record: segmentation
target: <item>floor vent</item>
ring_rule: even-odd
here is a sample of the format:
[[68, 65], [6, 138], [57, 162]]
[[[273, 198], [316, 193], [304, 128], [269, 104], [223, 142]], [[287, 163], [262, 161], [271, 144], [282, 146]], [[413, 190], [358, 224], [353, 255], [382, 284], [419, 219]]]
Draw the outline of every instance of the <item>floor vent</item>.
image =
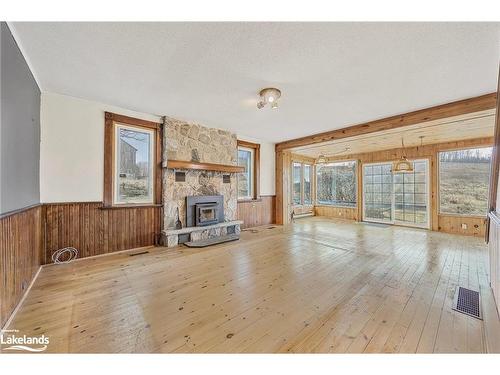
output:
[[454, 300], [453, 309], [454, 310], [473, 317], [482, 320], [480, 305], [480, 296], [479, 292], [475, 291], [465, 288], [461, 287], [457, 287], [455, 294]]
[[140, 255], [147, 254], [150, 252], [148, 251], [142, 251], [144, 252], [132, 253], [134, 254], [129, 254], [129, 256], [136, 256]]

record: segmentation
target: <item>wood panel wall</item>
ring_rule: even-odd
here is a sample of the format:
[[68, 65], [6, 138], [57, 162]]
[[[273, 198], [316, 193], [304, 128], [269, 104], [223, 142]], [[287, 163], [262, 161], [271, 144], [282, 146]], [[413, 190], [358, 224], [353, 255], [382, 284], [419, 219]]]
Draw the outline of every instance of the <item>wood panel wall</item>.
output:
[[241, 228], [247, 228], [276, 223], [275, 222], [276, 202], [275, 195], [270, 196], [261, 196], [260, 199], [253, 201], [246, 201], [238, 202], [237, 209], [237, 214], [238, 220], [243, 220], [244, 222]]
[[315, 206], [314, 211], [316, 216], [322, 216], [334, 218], [339, 218], [352, 220], [356, 220], [356, 221], [360, 220], [358, 213], [358, 209], [356, 208], [339, 207], [329, 206]]
[[[484, 237], [486, 229], [487, 217], [476, 217], [453, 215], [444, 215], [438, 214], [438, 226], [437, 230], [443, 232], [455, 234], [459, 234], [472, 236], [479, 237]], [[464, 229], [461, 224], [465, 224], [466, 226]]]
[[38, 205], [8, 215], [0, 219], [0, 327], [3, 327], [22, 298], [32, 280], [36, 274], [42, 263], [42, 250], [43, 238], [41, 229], [42, 225], [43, 207]]
[[155, 245], [161, 232], [162, 208], [157, 206], [112, 208], [103, 208], [103, 202], [84, 202], [82, 203], [71, 203], [49, 204], [45, 205], [46, 209], [45, 231], [46, 241], [44, 255], [44, 263], [51, 263], [51, 256], [57, 250], [68, 246], [75, 247], [79, 252], [79, 258], [105, 254], [117, 251]]

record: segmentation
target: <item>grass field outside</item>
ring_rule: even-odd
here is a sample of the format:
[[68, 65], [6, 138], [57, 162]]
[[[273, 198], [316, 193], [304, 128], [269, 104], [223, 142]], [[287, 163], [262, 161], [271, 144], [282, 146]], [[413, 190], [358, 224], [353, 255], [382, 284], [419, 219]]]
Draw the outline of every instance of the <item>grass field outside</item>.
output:
[[484, 216], [487, 212], [487, 208], [490, 168], [490, 163], [484, 162], [440, 162], [439, 187], [440, 213], [467, 215], [479, 215]]

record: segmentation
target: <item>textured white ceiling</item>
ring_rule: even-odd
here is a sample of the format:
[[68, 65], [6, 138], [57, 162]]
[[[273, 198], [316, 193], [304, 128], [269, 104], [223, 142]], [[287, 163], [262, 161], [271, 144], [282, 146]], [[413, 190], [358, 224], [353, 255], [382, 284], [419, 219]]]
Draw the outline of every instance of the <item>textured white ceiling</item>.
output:
[[[10, 23], [21, 47], [27, 56], [43, 91], [70, 95], [145, 112], [199, 122], [208, 126], [229, 129], [239, 134], [275, 142], [348, 126], [367, 121], [491, 92], [496, 90], [500, 49], [500, 23], [175, 23]], [[259, 89], [269, 86], [279, 87], [283, 93], [279, 110], [256, 109]]]

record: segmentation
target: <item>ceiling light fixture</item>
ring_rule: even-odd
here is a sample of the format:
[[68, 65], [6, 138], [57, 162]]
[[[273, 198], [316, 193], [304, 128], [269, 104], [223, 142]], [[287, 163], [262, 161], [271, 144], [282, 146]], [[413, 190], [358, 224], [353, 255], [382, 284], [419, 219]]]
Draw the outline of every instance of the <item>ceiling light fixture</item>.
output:
[[413, 172], [413, 162], [410, 162], [405, 155], [406, 154], [404, 144], [403, 137], [402, 139], [402, 152], [403, 154], [400, 160], [396, 161], [393, 165], [392, 172], [396, 173], [400, 173]]
[[315, 162], [317, 163], [315, 164], [323, 164], [328, 162], [329, 161], [328, 158], [333, 156], [341, 154], [347, 152], [351, 151], [351, 147], [350, 146], [346, 146], [345, 149], [335, 153], [329, 155], [328, 157], [323, 154], [323, 153], [318, 156]]
[[275, 88], [265, 88], [260, 91], [259, 95], [261, 100], [257, 103], [257, 108], [261, 109], [268, 104], [270, 104], [272, 109], [277, 109], [278, 107], [278, 100], [281, 96], [281, 92], [279, 89]]

